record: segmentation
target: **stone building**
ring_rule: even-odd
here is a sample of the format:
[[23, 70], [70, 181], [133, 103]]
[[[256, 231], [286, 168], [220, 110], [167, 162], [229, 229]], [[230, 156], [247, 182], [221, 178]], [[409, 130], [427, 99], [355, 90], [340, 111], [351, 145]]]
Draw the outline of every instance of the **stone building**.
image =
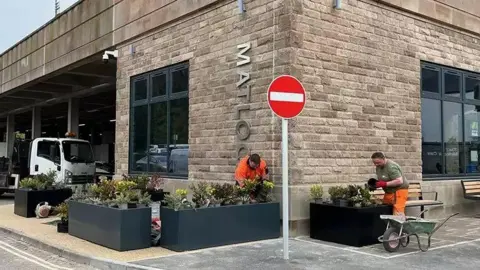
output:
[[[305, 233], [308, 229], [308, 199], [310, 185], [322, 183], [326, 191], [330, 185], [365, 182], [375, 172], [370, 157], [373, 152], [382, 151], [401, 165], [409, 181], [421, 181], [425, 190], [438, 192], [438, 199], [446, 203], [443, 208], [432, 211], [432, 215], [440, 215], [454, 210], [471, 211], [476, 206], [464, 200], [459, 179], [480, 177], [478, 159], [479, 141], [478, 129], [480, 97], [480, 6], [476, 0], [261, 0], [136, 1], [116, 0], [109, 4], [100, 12], [111, 25], [103, 29], [108, 33], [109, 45], [119, 51], [116, 66], [115, 174], [167, 172], [168, 188], [183, 187], [194, 181], [232, 181], [237, 159], [248, 153], [258, 153], [268, 162], [277, 186], [277, 197], [281, 199], [281, 121], [271, 112], [267, 103], [267, 88], [275, 77], [286, 74], [293, 75], [301, 81], [307, 92], [306, 106], [301, 115], [289, 122], [290, 140], [290, 217], [293, 233]], [[78, 5], [92, 4], [91, 0]]]

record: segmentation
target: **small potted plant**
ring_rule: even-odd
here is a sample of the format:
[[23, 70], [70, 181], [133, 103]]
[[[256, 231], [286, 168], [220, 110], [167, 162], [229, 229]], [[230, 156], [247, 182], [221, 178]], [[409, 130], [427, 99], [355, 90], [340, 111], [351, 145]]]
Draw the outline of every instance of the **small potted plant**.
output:
[[323, 192], [323, 188], [321, 185], [315, 184], [310, 188], [310, 197], [318, 204], [322, 203]]
[[330, 197], [334, 205], [336, 205], [344, 207], [348, 206], [348, 202], [347, 197], [348, 189], [344, 187], [340, 186], [333, 186], [335, 187], [330, 187], [328, 192], [329, 192]]
[[191, 189], [192, 193], [192, 201], [195, 205], [196, 208], [204, 208], [209, 206], [210, 204], [210, 198], [213, 197], [209, 193], [209, 189], [210, 185], [206, 182], [202, 181], [197, 183], [193, 183], [188, 187]]
[[67, 233], [68, 231], [68, 204], [65, 202], [61, 203], [61, 204], [54, 208], [57, 213], [57, 217], [60, 217], [60, 221], [61, 222], [57, 223], [57, 232], [62, 233]]
[[172, 209], [176, 211], [183, 209], [193, 208], [193, 205], [187, 200], [187, 196], [188, 192], [186, 189], [177, 189], [174, 194], [169, 194], [165, 195], [165, 199], [162, 201], [165, 203], [165, 207]]
[[154, 174], [146, 184], [146, 188], [147, 192], [151, 195], [151, 200], [155, 202], [162, 201], [164, 197], [165, 193], [163, 190], [164, 184], [164, 180], [160, 175], [156, 174]]

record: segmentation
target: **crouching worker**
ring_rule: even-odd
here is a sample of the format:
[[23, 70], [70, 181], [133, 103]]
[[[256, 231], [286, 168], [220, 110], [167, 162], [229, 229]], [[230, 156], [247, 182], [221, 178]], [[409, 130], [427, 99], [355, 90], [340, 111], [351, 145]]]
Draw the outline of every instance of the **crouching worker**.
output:
[[245, 179], [254, 180], [258, 181], [257, 186], [253, 194], [250, 195], [252, 200], [257, 197], [260, 192], [263, 185], [263, 181], [268, 179], [268, 168], [266, 162], [257, 154], [252, 154], [251, 156], [247, 156], [241, 159], [236, 167], [235, 176], [236, 185], [242, 187], [244, 186], [243, 182]]
[[398, 215], [405, 216], [405, 206], [408, 199], [408, 190], [409, 184], [402, 171], [401, 167], [395, 162], [386, 158], [384, 154], [380, 152], [375, 152], [371, 158], [373, 163], [376, 167], [376, 171], [377, 179], [371, 179], [367, 182], [370, 188], [382, 188], [385, 193], [383, 200], [383, 204], [393, 205], [393, 214]]

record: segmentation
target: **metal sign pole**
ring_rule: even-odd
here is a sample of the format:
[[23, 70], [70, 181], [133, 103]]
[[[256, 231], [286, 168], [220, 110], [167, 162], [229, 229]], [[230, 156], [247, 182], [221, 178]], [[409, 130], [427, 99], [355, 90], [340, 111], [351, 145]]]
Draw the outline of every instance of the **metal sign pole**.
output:
[[284, 259], [287, 260], [289, 259], [289, 247], [288, 243], [289, 237], [289, 222], [288, 187], [289, 189], [288, 182], [288, 123], [288, 119], [282, 118], [282, 190], [283, 212], [283, 219], [282, 217], [283, 225], [283, 247]]

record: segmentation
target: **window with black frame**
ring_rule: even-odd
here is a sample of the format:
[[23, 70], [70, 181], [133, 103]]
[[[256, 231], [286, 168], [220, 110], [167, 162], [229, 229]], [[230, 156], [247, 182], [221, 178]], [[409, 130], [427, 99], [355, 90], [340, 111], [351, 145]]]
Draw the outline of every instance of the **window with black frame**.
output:
[[188, 89], [189, 71], [187, 62], [164, 68], [131, 78], [130, 140], [130, 150], [129, 161], [131, 173], [157, 173], [183, 177], [188, 176], [188, 155], [189, 151], [188, 138], [188, 120], [189, 110]]
[[480, 115], [480, 74], [447, 67], [428, 63], [422, 63], [421, 78], [421, 88], [422, 94], [421, 107], [422, 129], [422, 168], [424, 177], [447, 177], [480, 175], [479, 157], [480, 145], [479, 127]]

